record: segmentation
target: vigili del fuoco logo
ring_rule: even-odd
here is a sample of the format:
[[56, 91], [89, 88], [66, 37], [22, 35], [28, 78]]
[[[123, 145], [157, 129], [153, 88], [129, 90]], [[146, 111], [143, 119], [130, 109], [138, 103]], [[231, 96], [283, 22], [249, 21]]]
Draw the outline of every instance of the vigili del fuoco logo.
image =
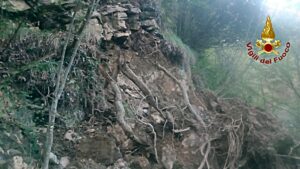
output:
[[[287, 55], [291, 46], [289, 41], [286, 43], [284, 52], [283, 53], [279, 55], [279, 51], [275, 50], [281, 46], [281, 41], [279, 40], [275, 40], [275, 35], [270, 17], [268, 15], [263, 31], [261, 35], [261, 40], [257, 40], [256, 43], [256, 47], [259, 49], [258, 54], [255, 53], [252, 46], [251, 42], [250, 42], [246, 45], [248, 50], [248, 56], [249, 56], [256, 61], [258, 61], [263, 64], [268, 64], [277, 63], [283, 60]], [[266, 57], [268, 55], [270, 55], [273, 57]], [[264, 57], [260, 57], [262, 56], [266, 56]]]

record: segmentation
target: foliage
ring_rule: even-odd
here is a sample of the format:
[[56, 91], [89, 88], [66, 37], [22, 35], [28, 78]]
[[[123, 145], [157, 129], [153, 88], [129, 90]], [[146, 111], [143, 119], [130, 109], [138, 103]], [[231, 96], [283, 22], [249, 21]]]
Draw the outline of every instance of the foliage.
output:
[[[187, 1], [169, 0], [163, 0], [161, 5], [163, 8], [162, 15], [163, 21], [163, 27], [166, 33], [165, 37], [170, 40], [181, 46], [189, 46], [193, 52], [188, 55], [195, 56], [196, 60], [192, 67], [193, 78], [196, 86], [201, 89], [207, 88], [213, 91], [220, 97], [229, 98], [233, 98], [237, 97], [247, 101], [250, 104], [272, 112], [279, 117], [290, 130], [292, 133], [299, 133], [299, 108], [300, 96], [299, 92], [300, 76], [300, 71], [299, 56], [295, 50], [290, 50], [287, 57], [282, 61], [278, 63], [270, 65], [264, 65], [259, 63], [255, 63], [247, 54], [247, 50], [245, 46], [247, 42], [256, 40], [259, 36], [264, 24], [265, 18], [265, 14], [257, 15], [254, 13], [261, 13], [258, 7], [264, 5], [260, 2], [255, 0], [249, 1], [209, 1], [191, 0]], [[279, 25], [287, 25], [286, 22], [276, 19], [276, 32], [280, 36], [281, 40], [293, 42], [293, 46], [299, 45], [299, 41], [294, 37], [296, 24], [292, 26], [288, 23], [290, 30], [287, 26], [281, 27]], [[284, 47], [277, 49], [282, 52]], [[287, 29], [292, 31], [287, 34]], [[262, 26], [257, 26], [258, 22]], [[300, 137], [298, 134], [294, 135]]]

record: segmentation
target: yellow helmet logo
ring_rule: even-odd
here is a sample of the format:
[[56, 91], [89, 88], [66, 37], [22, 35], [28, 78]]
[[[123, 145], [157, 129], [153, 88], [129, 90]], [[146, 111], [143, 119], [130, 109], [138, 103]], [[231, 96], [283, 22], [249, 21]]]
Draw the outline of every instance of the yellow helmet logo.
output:
[[270, 17], [268, 15], [266, 22], [266, 23], [262, 32], [261, 37], [262, 40], [257, 40], [256, 42], [256, 46], [262, 50], [258, 52], [258, 54], [262, 54], [264, 53], [268, 54], [273, 53], [278, 56], [279, 52], [275, 50], [277, 48], [281, 46], [281, 44], [280, 40], [273, 40], [275, 39], [275, 35], [272, 24]]

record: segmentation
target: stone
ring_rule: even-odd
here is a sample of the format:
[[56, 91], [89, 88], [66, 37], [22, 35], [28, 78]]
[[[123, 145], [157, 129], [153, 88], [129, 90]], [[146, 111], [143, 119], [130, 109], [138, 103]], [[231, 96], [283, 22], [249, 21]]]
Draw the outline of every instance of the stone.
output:
[[127, 23], [123, 20], [117, 20], [119, 19], [113, 21], [113, 28], [117, 30], [126, 30], [127, 29], [126, 24]]
[[156, 19], [150, 19], [152, 20], [148, 20], [142, 21], [141, 25], [142, 27], [143, 28], [148, 31], [152, 31], [153, 30], [158, 29], [158, 25], [156, 21], [154, 20]]
[[0, 8], [4, 10], [6, 10], [10, 12], [17, 12], [24, 11], [30, 9], [30, 6], [23, 0], [5, 0], [0, 3], [2, 3]]
[[134, 158], [130, 165], [130, 168], [137, 169], [150, 169], [151, 167], [149, 162], [147, 158], [143, 156], [139, 156], [141, 157]]
[[139, 30], [141, 26], [141, 22], [139, 20], [139, 16], [137, 15], [132, 15], [134, 16], [130, 16], [128, 19], [128, 23], [130, 30], [137, 31]]
[[111, 40], [113, 36], [113, 32], [116, 30], [113, 28], [112, 27], [110, 24], [106, 23], [104, 23], [103, 26], [103, 39], [107, 41], [110, 41]]
[[43, 5], [46, 5], [57, 4], [59, 0], [40, 0], [39, 3]]
[[3, 148], [1, 146], [0, 148], [0, 154], [4, 154], [5, 152]]
[[164, 123], [165, 120], [164, 120], [158, 112], [153, 112], [155, 113], [151, 113], [151, 117], [156, 124], [159, 124]]
[[21, 155], [22, 153], [18, 150], [14, 149], [11, 149], [7, 150], [7, 155], [12, 156]]
[[127, 32], [129, 31], [125, 32], [118, 32], [114, 33], [114, 37], [117, 38], [122, 38], [130, 36], [131, 32]]
[[165, 168], [166, 169], [172, 169], [175, 161], [176, 161], [176, 153], [174, 149], [173, 149], [171, 145], [165, 145], [162, 149], [162, 158], [161, 156], [162, 160], [161, 158], [162, 163]]
[[53, 162], [55, 164], [59, 164], [60, 162], [57, 157], [54, 153], [50, 152], [50, 162]]
[[4, 155], [2, 154], [0, 154], [0, 169], [1, 167], [2, 166], [7, 163], [7, 161]]
[[117, 12], [119, 13], [115, 13], [114, 16], [119, 20], [123, 20], [128, 19], [127, 14], [124, 12]]
[[124, 7], [128, 9], [127, 13], [130, 14], [137, 14], [141, 13], [141, 12], [140, 8], [136, 7], [131, 4], [123, 4], [123, 8]]
[[24, 162], [23, 163], [23, 158], [20, 156], [14, 156], [12, 159], [12, 161], [10, 165], [11, 169], [28, 169], [28, 165]]
[[103, 31], [103, 29], [102, 25], [100, 25], [97, 19], [91, 19], [87, 28], [86, 34], [87, 34], [88, 39], [96, 39], [94, 40], [99, 41], [102, 37]]
[[104, 14], [102, 15], [106, 15], [111, 14], [117, 12], [123, 12], [127, 11], [127, 9], [119, 6], [120, 5], [108, 5], [104, 7], [101, 11], [104, 11], [100, 13]]
[[70, 157], [66, 156], [63, 157], [62, 156], [59, 162], [59, 164], [60, 164], [62, 168], [66, 168], [70, 163]]
[[116, 160], [122, 157], [122, 155], [113, 138], [108, 136], [104, 134], [98, 134], [98, 135], [81, 140], [81, 141], [76, 148], [77, 153], [79, 159], [84, 158], [91, 159], [98, 163], [103, 163], [101, 164], [109, 165], [113, 164]]
[[114, 164], [114, 165], [107, 168], [108, 169], [130, 169], [128, 166], [127, 162], [123, 159], [118, 159]]
[[128, 12], [128, 13], [133, 14], [137, 14], [141, 13], [141, 10], [139, 8], [135, 7], [131, 8], [130, 8]]
[[76, 133], [72, 130], [68, 130], [65, 134], [64, 137], [64, 139], [70, 141], [74, 142], [81, 139], [81, 137]]

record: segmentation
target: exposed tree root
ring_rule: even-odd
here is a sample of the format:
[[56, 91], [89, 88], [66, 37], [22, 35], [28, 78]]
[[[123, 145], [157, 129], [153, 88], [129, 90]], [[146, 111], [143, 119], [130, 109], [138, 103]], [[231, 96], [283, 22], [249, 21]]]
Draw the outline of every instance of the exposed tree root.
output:
[[115, 100], [114, 102], [116, 110], [117, 120], [118, 121], [125, 132], [129, 137], [130, 138], [141, 144], [146, 144], [145, 142], [141, 140], [138, 136], [136, 136], [129, 124], [125, 121], [125, 110], [122, 101], [122, 97], [120, 89], [116, 82], [114, 81], [110, 75], [106, 72], [102, 66], [99, 66], [99, 69], [102, 75], [104, 76], [111, 86], [113, 91], [115, 95]]
[[165, 116], [159, 108], [156, 100], [154, 96], [150, 90], [144, 82], [140, 79], [138, 77], [128, 66], [127, 63], [125, 63], [121, 66], [121, 70], [127, 78], [129, 78], [133, 83], [137, 85], [137, 86], [142, 92], [146, 97], [146, 101], [153, 107], [165, 118]]
[[[207, 168], [208, 169], [210, 169], [210, 166], [208, 160], [208, 156], [211, 150], [211, 140], [209, 140], [204, 144], [202, 145], [200, 149], [201, 153], [203, 156], [202, 162], [201, 163], [199, 167], [197, 168], [199, 169], [203, 169], [205, 166], [206, 164]], [[206, 152], [205, 150], [206, 147]], [[208, 139], [207, 137], [206, 139]]]
[[181, 82], [174, 76], [165, 68], [157, 63], [156, 66], [171, 78], [180, 88], [182, 92], [183, 97], [185, 105], [187, 106], [189, 110], [196, 118], [202, 125], [203, 126], [205, 127], [206, 125], [202, 118], [198, 113], [193, 107], [190, 103], [188, 94], [188, 90], [186, 86], [183, 82]]
[[154, 141], [153, 145], [155, 156], [157, 162], [159, 163], [159, 160], [156, 146], [157, 142], [157, 135], [152, 124], [146, 122], [141, 119], [138, 118], [140, 117], [137, 117], [138, 121], [139, 121], [144, 124], [150, 127], [154, 136], [154, 138], [153, 143]]
[[[242, 119], [242, 118], [239, 120], [233, 120], [232, 118], [232, 121], [231, 125], [227, 126], [228, 136], [228, 142], [229, 144], [228, 149], [227, 156], [223, 169], [233, 169], [237, 168], [237, 162], [238, 162], [242, 152], [242, 145], [244, 141], [244, 125]], [[239, 133], [240, 130], [240, 135]]]

